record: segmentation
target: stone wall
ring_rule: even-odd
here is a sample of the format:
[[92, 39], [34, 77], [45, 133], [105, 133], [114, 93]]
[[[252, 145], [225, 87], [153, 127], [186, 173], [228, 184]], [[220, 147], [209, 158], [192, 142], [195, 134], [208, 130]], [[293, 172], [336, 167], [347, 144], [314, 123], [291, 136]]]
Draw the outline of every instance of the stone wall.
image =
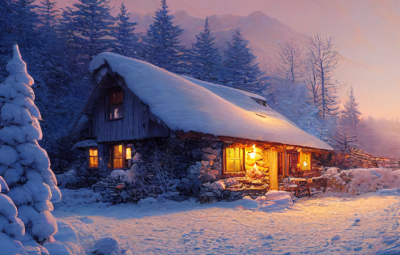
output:
[[[177, 136], [173, 135], [171, 137], [165, 138], [160, 138], [143, 141], [132, 142], [133, 146], [132, 151], [132, 158], [129, 163], [130, 169], [126, 171], [120, 170], [115, 171], [124, 171], [120, 178], [116, 178], [116, 174], [113, 172], [114, 178], [110, 175], [106, 178], [99, 178], [102, 180], [93, 186], [95, 192], [102, 193], [104, 201], [116, 203], [121, 202], [134, 202], [146, 197], [165, 198], [181, 201], [190, 197], [197, 197], [202, 187], [202, 183], [211, 182], [220, 179], [222, 172], [222, 142], [214, 140], [206, 139], [199, 141], [186, 139], [182, 140]], [[155, 187], [153, 191], [150, 187]]]

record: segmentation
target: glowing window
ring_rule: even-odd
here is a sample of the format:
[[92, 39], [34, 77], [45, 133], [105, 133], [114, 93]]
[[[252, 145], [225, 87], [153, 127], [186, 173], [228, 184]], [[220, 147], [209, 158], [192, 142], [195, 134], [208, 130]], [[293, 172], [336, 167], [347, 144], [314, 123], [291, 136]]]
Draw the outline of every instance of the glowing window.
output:
[[122, 90], [119, 90], [115, 91], [111, 91], [109, 94], [108, 116], [108, 119], [111, 120], [121, 119], [123, 116], [123, 92]]
[[113, 165], [114, 169], [123, 168], [124, 166], [123, 161], [124, 163], [123, 156], [123, 145], [117, 145], [113, 146]]
[[98, 168], [98, 149], [96, 148], [93, 148], [89, 149], [89, 168]]
[[244, 159], [243, 155], [244, 153], [244, 149], [242, 148], [226, 148], [226, 161], [225, 172], [242, 172], [244, 171], [244, 167], [243, 163]]
[[130, 147], [127, 147], [126, 150], [126, 159], [131, 159], [132, 158], [131, 154], [131, 150], [132, 151]]
[[301, 159], [300, 163], [301, 169], [302, 171], [306, 171], [311, 170], [311, 153], [307, 153], [303, 152], [301, 154]]

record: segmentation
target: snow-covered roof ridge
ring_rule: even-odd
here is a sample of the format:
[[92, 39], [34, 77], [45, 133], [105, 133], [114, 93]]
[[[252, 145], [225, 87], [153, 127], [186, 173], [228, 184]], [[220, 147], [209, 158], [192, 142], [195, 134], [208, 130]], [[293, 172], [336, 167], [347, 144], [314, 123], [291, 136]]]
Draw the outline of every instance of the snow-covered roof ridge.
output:
[[199, 80], [194, 78], [182, 75], [179, 75], [182, 77], [196, 84], [206, 88], [210, 90], [209, 88], [219, 88], [227, 92], [229, 91], [235, 93], [241, 93], [253, 98], [259, 99], [265, 101], [266, 101], [266, 98], [260, 95], [253, 93], [245, 91], [238, 89], [233, 88], [222, 85], [212, 83], [204, 81]]
[[91, 73], [107, 64], [112, 71], [123, 77], [129, 89], [150, 107], [151, 112], [159, 118], [173, 130], [181, 130], [185, 132], [193, 131], [220, 136], [243, 138], [252, 140], [272, 142], [328, 150], [332, 150], [331, 146], [298, 128], [281, 115], [272, 110], [257, 103], [247, 94], [237, 90], [195, 80], [191, 78], [184, 78], [142, 61], [125, 57], [109, 52], [98, 54], [91, 62], [90, 67]]

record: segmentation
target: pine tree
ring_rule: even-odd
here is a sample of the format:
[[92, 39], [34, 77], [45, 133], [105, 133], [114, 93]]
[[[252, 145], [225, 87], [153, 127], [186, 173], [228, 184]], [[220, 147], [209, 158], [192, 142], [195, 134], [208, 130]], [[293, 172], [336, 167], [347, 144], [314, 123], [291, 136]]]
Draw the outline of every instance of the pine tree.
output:
[[358, 133], [358, 129], [361, 123], [361, 113], [358, 109], [358, 104], [355, 99], [353, 90], [353, 86], [351, 86], [350, 91], [350, 93], [348, 93], [348, 101], [345, 103], [344, 108], [341, 112], [341, 114], [339, 120], [339, 127], [341, 131], [347, 133], [345, 134], [353, 136], [357, 137]]
[[179, 36], [183, 33], [183, 29], [178, 26], [173, 25], [174, 16], [170, 14], [165, 0], [161, 0], [161, 9], [158, 9], [155, 14], [154, 21], [147, 32], [147, 36], [145, 39], [145, 44], [143, 48], [146, 61], [152, 64], [172, 72], [179, 73], [185, 73], [187, 67], [184, 58], [185, 51], [184, 47], [180, 45]]
[[87, 64], [96, 54], [112, 49], [111, 48], [116, 39], [112, 37], [115, 23], [113, 18], [110, 13], [109, 1], [105, 0], [79, 0], [79, 2], [72, 5], [76, 8], [68, 8], [63, 11], [60, 30], [61, 35], [73, 49], [81, 54], [80, 60]]
[[55, 220], [51, 213], [53, 209], [53, 205], [50, 201], [55, 202], [59, 202], [61, 198], [61, 194], [57, 186], [57, 181], [50, 167], [50, 162], [46, 152], [39, 146], [38, 141], [42, 139], [42, 132], [38, 121], [42, 119], [40, 113], [34, 102], [35, 96], [31, 87], [33, 84], [33, 79], [27, 72], [26, 64], [22, 59], [17, 45], [14, 45], [14, 51], [12, 60], [7, 65], [7, 69], [9, 76], [0, 87], [0, 176], [2, 176], [10, 188], [8, 195], [18, 208], [19, 213], [19, 217], [25, 225], [28, 233], [39, 242], [43, 242], [49, 239], [57, 230], [57, 225]]
[[248, 46], [249, 41], [245, 40], [238, 28], [234, 33], [231, 42], [228, 42], [228, 49], [225, 53], [225, 59], [223, 63], [225, 67], [225, 72], [224, 76], [226, 85], [236, 88], [252, 92], [259, 93], [264, 89], [264, 79], [263, 75], [266, 73], [260, 70], [259, 63], [254, 63], [256, 56], [252, 54], [251, 50]]
[[123, 2], [120, 8], [120, 12], [118, 16], [118, 20], [117, 25], [118, 25], [115, 37], [117, 38], [117, 42], [115, 46], [115, 50], [119, 53], [125, 56], [133, 57], [136, 53], [136, 43], [138, 40], [137, 36], [134, 32], [137, 24], [136, 22], [129, 22], [129, 12]]
[[25, 228], [24, 224], [18, 217], [18, 212], [16, 207], [11, 199], [7, 195], [1, 194], [9, 191], [8, 185], [0, 175], [0, 235], [2, 254], [6, 255], [23, 254], [23, 247], [21, 247], [21, 243], [15, 240], [21, 240], [25, 232]]
[[222, 59], [218, 51], [214, 46], [216, 37], [212, 37], [209, 27], [208, 17], [206, 17], [204, 31], [201, 31], [199, 35], [196, 36], [197, 40], [193, 45], [193, 48], [190, 56], [191, 76], [197, 79], [209, 82], [218, 83], [222, 82], [220, 75], [221, 70], [222, 66]]
[[57, 1], [47, 0], [43, 0], [38, 7], [39, 18], [44, 27], [48, 27], [46, 28], [54, 27], [56, 19], [56, 17], [60, 11], [57, 9], [56, 5]]

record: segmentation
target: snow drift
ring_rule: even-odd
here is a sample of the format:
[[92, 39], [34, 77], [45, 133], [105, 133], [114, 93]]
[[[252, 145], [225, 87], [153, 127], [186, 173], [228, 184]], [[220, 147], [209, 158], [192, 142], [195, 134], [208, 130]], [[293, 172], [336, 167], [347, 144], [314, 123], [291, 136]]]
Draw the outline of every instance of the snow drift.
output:
[[371, 168], [367, 169], [361, 168], [340, 171], [338, 168], [329, 168], [324, 175], [328, 180], [328, 190], [334, 191], [351, 193], [353, 194], [358, 193], [375, 192], [384, 189], [393, 189], [400, 188], [400, 170], [396, 170], [377, 168]]

